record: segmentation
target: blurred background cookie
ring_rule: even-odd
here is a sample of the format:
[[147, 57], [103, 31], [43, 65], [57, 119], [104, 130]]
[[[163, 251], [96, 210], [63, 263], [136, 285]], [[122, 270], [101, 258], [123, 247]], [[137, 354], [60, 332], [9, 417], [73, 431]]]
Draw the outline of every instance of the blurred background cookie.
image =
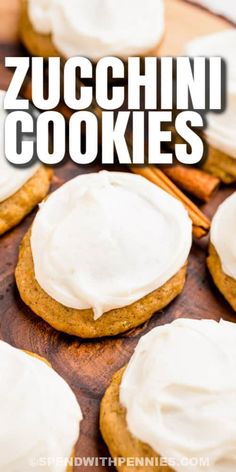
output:
[[236, 181], [236, 136], [235, 132], [236, 128], [236, 57], [235, 53], [236, 35], [236, 29], [234, 28], [225, 31], [197, 38], [187, 44], [185, 50], [186, 54], [190, 56], [219, 56], [223, 58], [225, 62], [225, 73], [222, 78], [223, 84], [226, 79], [226, 86], [225, 109], [222, 113], [216, 112], [211, 112], [206, 114], [207, 127], [204, 131], [203, 136], [207, 145], [206, 159], [203, 163], [203, 169], [219, 177], [223, 182], [228, 184]]
[[89, 0], [56, 0], [52, 1], [36, 0], [22, 0], [22, 7], [20, 29], [21, 38], [26, 47], [32, 55], [37, 55], [45, 57], [54, 56], [60, 56], [66, 59], [72, 56], [78, 55], [87, 57], [95, 63], [102, 57], [114, 55], [126, 60], [129, 55], [152, 55], [162, 38], [164, 31], [164, 0], [129, 0], [129, 3], [125, 0]]
[[6, 113], [3, 107], [3, 103], [5, 92], [0, 90], [0, 177], [0, 235], [17, 225], [39, 202], [41, 202], [48, 192], [52, 176], [52, 171], [38, 163], [23, 168], [17, 167], [9, 163], [5, 157], [4, 148], [4, 124]]

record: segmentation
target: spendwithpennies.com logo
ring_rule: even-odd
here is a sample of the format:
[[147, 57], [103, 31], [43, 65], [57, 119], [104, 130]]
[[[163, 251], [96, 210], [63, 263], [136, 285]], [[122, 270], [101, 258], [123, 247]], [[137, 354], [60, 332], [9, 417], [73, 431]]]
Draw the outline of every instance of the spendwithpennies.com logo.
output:
[[189, 458], [185, 457], [178, 459], [170, 457], [113, 457], [115, 458], [107, 457], [98, 457], [89, 456], [85, 457], [76, 457], [70, 458], [66, 457], [46, 457], [32, 458], [29, 465], [33, 468], [38, 467], [61, 466], [68, 467], [66, 466], [85, 467], [113, 467], [111, 466], [119, 467], [123, 466], [130, 467], [142, 467], [153, 466], [171, 467], [175, 468], [180, 466], [182, 467], [186, 467], [186, 471], [195, 469], [201, 467], [201, 468], [205, 467], [207, 469], [210, 465], [210, 461], [209, 457], [193, 457]]

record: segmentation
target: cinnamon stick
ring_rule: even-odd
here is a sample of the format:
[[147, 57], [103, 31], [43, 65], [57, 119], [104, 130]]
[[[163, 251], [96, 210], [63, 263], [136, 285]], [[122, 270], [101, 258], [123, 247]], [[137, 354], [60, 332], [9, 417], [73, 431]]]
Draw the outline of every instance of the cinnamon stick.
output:
[[182, 202], [188, 212], [193, 224], [193, 234], [196, 238], [200, 238], [206, 236], [209, 231], [210, 227], [210, 221], [188, 197], [179, 190], [177, 186], [159, 169], [153, 166], [130, 166], [130, 169], [135, 173], [141, 175], [161, 188], [168, 193]]
[[166, 166], [162, 167], [163, 172], [182, 189], [186, 191], [197, 198], [206, 202], [210, 199], [217, 189], [220, 183], [220, 179], [201, 170], [197, 169], [193, 167], [188, 167], [181, 165], [176, 165], [172, 167]]

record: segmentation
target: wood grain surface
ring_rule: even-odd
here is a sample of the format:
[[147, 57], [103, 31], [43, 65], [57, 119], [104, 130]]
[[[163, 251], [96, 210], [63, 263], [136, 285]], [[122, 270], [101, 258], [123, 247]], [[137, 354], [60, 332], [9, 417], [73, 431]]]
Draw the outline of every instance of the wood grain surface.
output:
[[[100, 435], [98, 426], [99, 402], [114, 373], [128, 361], [140, 336], [156, 326], [180, 317], [224, 319], [235, 322], [235, 314], [214, 286], [206, 268], [207, 239], [193, 243], [190, 257], [187, 282], [183, 292], [169, 307], [154, 316], [150, 322], [133, 331], [118, 337], [90, 341], [86, 341], [57, 332], [30, 311], [20, 300], [14, 281], [14, 273], [20, 241], [34, 218], [34, 211], [23, 223], [0, 239], [0, 338], [19, 348], [32, 351], [48, 359], [54, 368], [68, 382], [75, 393], [81, 405], [84, 418], [81, 429], [81, 435], [75, 451], [77, 456], [85, 457], [90, 456], [103, 457], [109, 455]], [[180, 52], [186, 39], [209, 32], [223, 29], [229, 26], [224, 20], [217, 18], [201, 9], [177, 0], [168, 0], [167, 5], [167, 32], [161, 47], [161, 54], [174, 54]], [[0, 0], [0, 87], [6, 89], [11, 74], [3, 68], [4, 56], [26, 54], [17, 41], [17, 24], [19, 3], [15, 0]], [[73, 164], [67, 159], [63, 165], [56, 168], [53, 183], [53, 190], [69, 179], [81, 173], [96, 171], [102, 168], [98, 161], [95, 166], [79, 167]], [[231, 187], [221, 189], [203, 209], [210, 218], [213, 214], [220, 202], [235, 189]], [[89, 471], [113, 470], [113, 467], [80, 467], [76, 470]]]

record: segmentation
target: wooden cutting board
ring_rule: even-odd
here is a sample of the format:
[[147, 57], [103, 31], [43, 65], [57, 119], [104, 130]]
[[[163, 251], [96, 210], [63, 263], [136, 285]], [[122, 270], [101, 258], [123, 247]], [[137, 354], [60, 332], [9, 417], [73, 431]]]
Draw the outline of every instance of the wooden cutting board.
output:
[[[190, 257], [187, 280], [183, 293], [168, 307], [154, 316], [150, 322], [139, 328], [118, 337], [91, 341], [86, 341], [57, 332], [30, 311], [19, 298], [14, 279], [14, 273], [20, 241], [34, 218], [34, 211], [23, 223], [0, 239], [0, 338], [19, 348], [35, 352], [49, 360], [54, 368], [70, 385], [76, 394], [82, 408], [84, 418], [81, 429], [81, 435], [75, 451], [77, 456], [84, 457], [90, 456], [104, 457], [109, 455], [99, 432], [98, 421], [100, 400], [114, 373], [128, 361], [140, 337], [154, 327], [180, 317], [225, 319], [235, 321], [235, 314], [214, 286], [206, 269], [207, 240], [194, 242]], [[222, 30], [231, 26], [225, 20], [216, 17], [202, 9], [179, 0], [167, 0], [166, 5], [166, 23], [167, 31], [158, 52], [164, 55], [180, 54], [186, 41], [198, 35]], [[8, 0], [8, 2], [0, 1], [0, 87], [6, 89], [11, 74], [3, 68], [4, 55], [26, 55], [18, 40], [17, 25], [19, 10], [19, 0]], [[56, 169], [52, 189], [54, 190], [64, 182], [80, 173], [96, 171], [102, 168], [99, 163], [88, 168], [76, 166], [69, 161]], [[233, 191], [234, 187], [221, 189], [208, 205], [202, 208], [211, 218], [220, 202]], [[79, 467], [81, 471], [95, 471], [113, 470], [113, 467]]]

